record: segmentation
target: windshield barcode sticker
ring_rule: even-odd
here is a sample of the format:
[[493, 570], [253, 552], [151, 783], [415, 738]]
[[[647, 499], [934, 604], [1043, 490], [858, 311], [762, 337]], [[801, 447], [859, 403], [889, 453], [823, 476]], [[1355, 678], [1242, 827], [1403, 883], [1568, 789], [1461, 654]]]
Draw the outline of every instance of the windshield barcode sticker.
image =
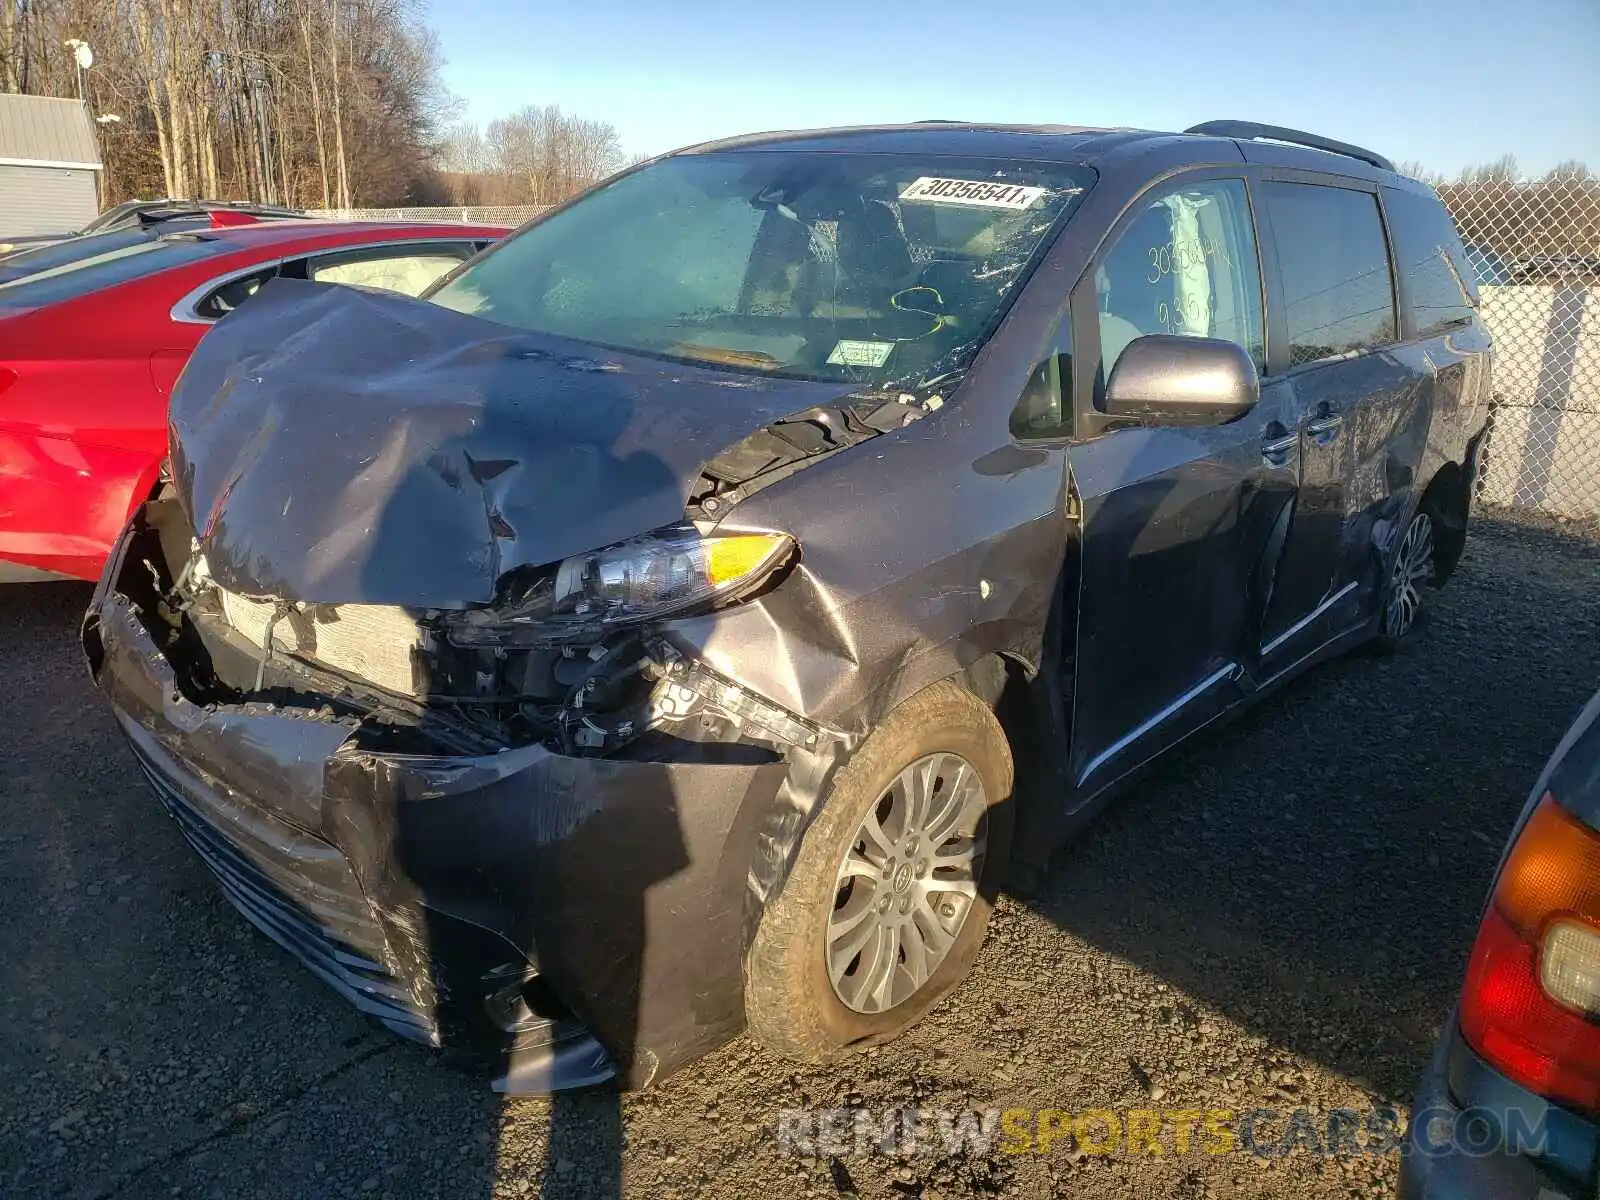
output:
[[903, 202], [938, 203], [967, 206], [1022, 210], [1031, 206], [1048, 192], [1048, 188], [938, 177], [920, 177], [902, 191], [899, 198]]
[[893, 349], [893, 343], [885, 342], [846, 339], [838, 341], [826, 360], [828, 364], [874, 368], [882, 367]]

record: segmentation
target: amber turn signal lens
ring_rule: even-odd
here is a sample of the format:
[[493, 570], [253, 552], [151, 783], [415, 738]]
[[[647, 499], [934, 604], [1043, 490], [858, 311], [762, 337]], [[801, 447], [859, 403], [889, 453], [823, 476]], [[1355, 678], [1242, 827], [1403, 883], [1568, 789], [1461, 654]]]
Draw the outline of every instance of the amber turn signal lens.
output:
[[762, 534], [758, 535], [735, 535], [707, 538], [704, 542], [704, 568], [708, 582], [715, 588], [736, 582], [759, 572], [785, 551], [792, 540], [783, 535]]
[[1494, 903], [1504, 917], [1524, 938], [1535, 938], [1545, 920], [1565, 912], [1600, 922], [1600, 836], [1563, 810], [1547, 795], [1535, 810], [1517, 840], [1497, 884]]

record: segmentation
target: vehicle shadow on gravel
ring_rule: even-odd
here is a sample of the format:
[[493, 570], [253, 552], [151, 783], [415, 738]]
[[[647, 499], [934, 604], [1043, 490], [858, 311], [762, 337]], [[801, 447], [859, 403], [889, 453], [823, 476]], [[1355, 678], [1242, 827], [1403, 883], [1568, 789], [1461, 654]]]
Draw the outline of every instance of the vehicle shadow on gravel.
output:
[[1203, 735], [1116, 802], [1057, 857], [1031, 906], [1063, 929], [1155, 975], [1256, 1034], [1405, 1104], [1459, 987], [1465, 960], [1499, 850], [1538, 772], [1575, 712], [1600, 683], [1600, 541], [1479, 516], [1456, 578], [1431, 597], [1431, 621], [1418, 644], [1393, 657], [1360, 651], [1312, 671], [1217, 735]]

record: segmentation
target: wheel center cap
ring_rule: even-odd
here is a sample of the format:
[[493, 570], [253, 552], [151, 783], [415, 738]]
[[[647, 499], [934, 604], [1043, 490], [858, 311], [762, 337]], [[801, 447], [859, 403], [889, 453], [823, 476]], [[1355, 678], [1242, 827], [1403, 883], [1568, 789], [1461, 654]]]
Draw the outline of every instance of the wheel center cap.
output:
[[903, 894], [909, 890], [914, 875], [912, 865], [908, 862], [902, 862], [894, 871], [891, 881], [892, 888], [898, 894]]

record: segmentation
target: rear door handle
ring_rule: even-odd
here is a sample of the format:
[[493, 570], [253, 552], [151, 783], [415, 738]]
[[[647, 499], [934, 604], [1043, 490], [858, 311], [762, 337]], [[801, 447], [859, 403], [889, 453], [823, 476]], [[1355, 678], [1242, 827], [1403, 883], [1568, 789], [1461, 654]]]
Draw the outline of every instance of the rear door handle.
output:
[[1336, 413], [1321, 416], [1305, 425], [1305, 433], [1320, 444], [1332, 439], [1337, 433], [1342, 424], [1342, 416]]

